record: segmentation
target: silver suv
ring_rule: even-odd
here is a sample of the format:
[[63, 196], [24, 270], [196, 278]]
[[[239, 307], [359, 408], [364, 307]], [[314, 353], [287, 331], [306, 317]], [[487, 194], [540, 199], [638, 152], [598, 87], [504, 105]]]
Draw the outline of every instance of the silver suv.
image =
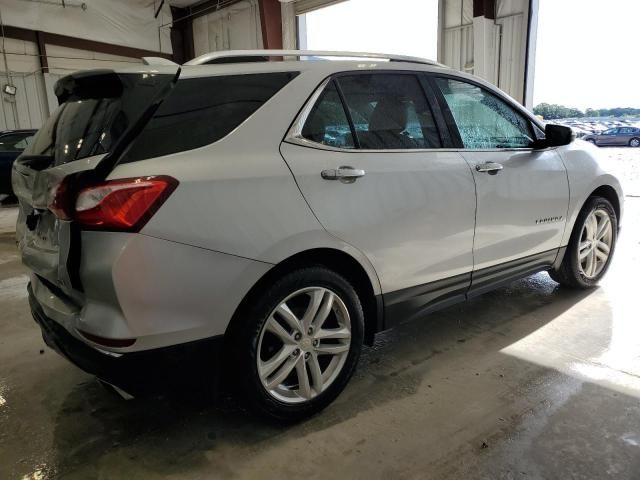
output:
[[220, 370], [237, 387], [239, 397], [261, 412], [277, 419], [296, 420], [324, 408], [343, 390], [355, 368], [363, 343], [371, 344], [377, 332], [545, 269], [563, 286], [591, 288], [605, 274], [614, 250], [622, 211], [622, 191], [617, 180], [601, 168], [596, 147], [574, 139], [568, 127], [544, 125], [511, 98], [485, 82], [426, 60], [372, 54], [276, 51], [210, 53], [181, 66], [152, 58], [145, 67], [120, 71], [91, 71], [67, 75], [55, 85], [60, 105], [14, 165], [13, 185], [21, 206], [16, 235], [24, 264], [30, 269], [30, 306], [48, 344], [84, 369], [134, 395], [188, 371], [210, 382]]

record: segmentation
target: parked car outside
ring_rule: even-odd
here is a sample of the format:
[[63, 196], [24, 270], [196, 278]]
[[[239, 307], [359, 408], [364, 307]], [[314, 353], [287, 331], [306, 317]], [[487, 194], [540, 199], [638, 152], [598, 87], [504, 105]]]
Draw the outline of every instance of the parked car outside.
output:
[[628, 126], [624, 127], [619, 127], [611, 128], [599, 134], [589, 135], [583, 137], [583, 139], [599, 146], [621, 146], [640, 147], [640, 128]]
[[[70, 74], [55, 86], [60, 105], [13, 166], [13, 185], [20, 202], [17, 237], [22, 260], [31, 272], [28, 291], [31, 310], [48, 344], [85, 370], [135, 395], [157, 381], [165, 385], [176, 372], [193, 372], [209, 383], [222, 370], [222, 383], [259, 412], [280, 420], [297, 420], [325, 408], [344, 389], [356, 367], [363, 343], [372, 344], [375, 333], [545, 269], [560, 284], [580, 289], [595, 286], [608, 269], [615, 247], [624, 202], [620, 184], [599, 162], [598, 150], [574, 137], [568, 127], [544, 124], [497, 88], [477, 78], [426, 60], [348, 53], [368, 60], [245, 62], [249, 55], [267, 56], [265, 51], [205, 54], [181, 66], [162, 63], [114, 72], [101, 70]], [[279, 58], [323, 53], [276, 51]]]
[[20, 153], [27, 147], [37, 130], [31, 129], [22, 129], [20, 130], [7, 130], [0, 132], [0, 194], [9, 195], [13, 194], [11, 183], [11, 171], [13, 163]]

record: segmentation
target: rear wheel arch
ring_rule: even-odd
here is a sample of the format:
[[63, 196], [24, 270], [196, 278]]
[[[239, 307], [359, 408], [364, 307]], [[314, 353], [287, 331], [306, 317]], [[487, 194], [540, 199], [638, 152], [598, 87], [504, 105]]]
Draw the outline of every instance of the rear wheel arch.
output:
[[343, 276], [354, 288], [362, 304], [365, 320], [364, 340], [366, 344], [372, 344], [375, 333], [382, 328], [382, 301], [380, 295], [376, 296], [372, 282], [366, 270], [354, 257], [343, 251], [331, 248], [316, 248], [297, 253], [280, 262], [261, 277], [248, 292], [238, 306], [224, 336], [232, 336], [234, 332], [234, 326], [238, 324], [237, 318], [242, 314], [253, 299], [265, 290], [265, 286], [271, 284], [284, 275], [291, 272], [305, 267], [316, 266], [323, 266]]

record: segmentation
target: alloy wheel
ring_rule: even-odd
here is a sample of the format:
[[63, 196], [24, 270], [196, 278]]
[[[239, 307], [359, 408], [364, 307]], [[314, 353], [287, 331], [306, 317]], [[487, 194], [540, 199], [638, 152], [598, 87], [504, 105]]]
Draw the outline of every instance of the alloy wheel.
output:
[[582, 229], [580, 240], [578, 244], [578, 261], [580, 273], [587, 278], [592, 279], [599, 275], [605, 267], [608, 261], [611, 251], [613, 240], [613, 230], [610, 215], [605, 209], [600, 208], [592, 211], [586, 219]]
[[636, 148], [640, 146], [640, 139], [637, 139], [635, 138], [630, 141], [630, 146], [632, 147], [636, 147]]
[[259, 378], [264, 388], [273, 397], [285, 403], [299, 403], [311, 400], [327, 389], [335, 380], [343, 368], [350, 350], [351, 342], [351, 323], [348, 309], [338, 294], [326, 288], [320, 287], [310, 287], [296, 291], [287, 297], [271, 312], [263, 326], [259, 336], [257, 362]]

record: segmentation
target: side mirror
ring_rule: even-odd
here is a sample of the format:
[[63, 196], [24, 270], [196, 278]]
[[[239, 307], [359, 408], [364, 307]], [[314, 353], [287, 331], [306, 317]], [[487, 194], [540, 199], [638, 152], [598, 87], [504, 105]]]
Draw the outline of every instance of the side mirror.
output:
[[570, 127], [552, 124], [546, 124], [545, 129], [545, 138], [542, 140], [537, 140], [533, 142], [533, 149], [542, 149], [550, 147], [554, 147], [567, 145], [574, 141], [576, 137], [575, 132]]

